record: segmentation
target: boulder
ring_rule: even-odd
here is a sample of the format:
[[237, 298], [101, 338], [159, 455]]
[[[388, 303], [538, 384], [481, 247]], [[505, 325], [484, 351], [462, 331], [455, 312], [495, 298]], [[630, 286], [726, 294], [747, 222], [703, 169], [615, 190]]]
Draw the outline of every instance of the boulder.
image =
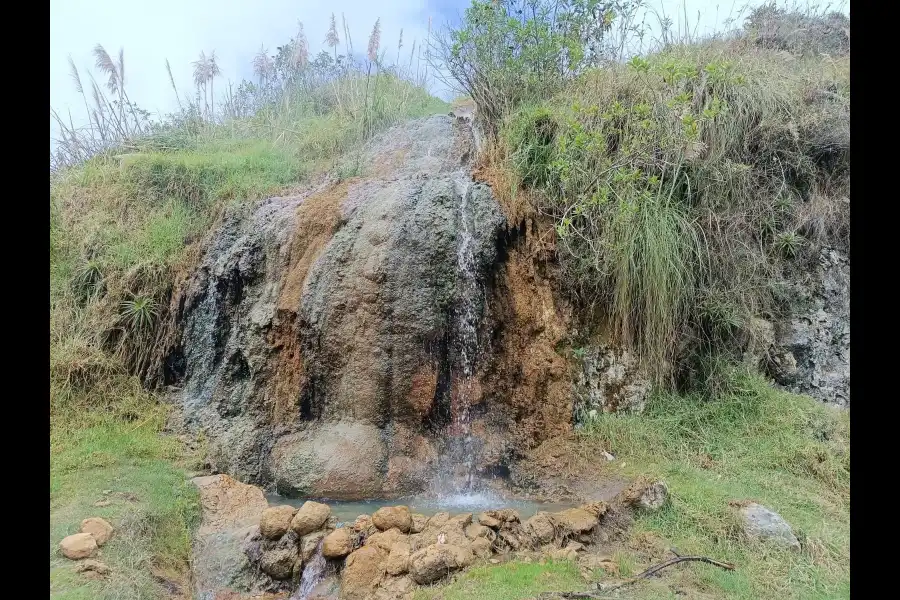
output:
[[479, 538], [484, 538], [488, 540], [488, 542], [493, 542], [496, 538], [496, 534], [493, 529], [479, 524], [474, 523], [469, 525], [464, 529], [466, 537], [473, 541]]
[[408, 572], [411, 552], [409, 543], [404, 542], [398, 542], [393, 545], [384, 566], [385, 570], [388, 574], [397, 576]]
[[335, 530], [324, 537], [322, 552], [325, 558], [333, 559], [342, 558], [350, 554], [353, 549], [353, 539], [350, 528], [346, 527], [335, 529]]
[[399, 542], [406, 542], [409, 537], [402, 533], [398, 528], [393, 528], [386, 531], [376, 533], [367, 538], [365, 542], [365, 546], [375, 546], [386, 552], [390, 552], [394, 545]]
[[415, 582], [421, 585], [432, 583], [450, 573], [468, 567], [474, 560], [474, 556], [470, 548], [464, 548], [450, 544], [433, 544], [416, 552], [410, 557], [409, 570], [410, 575]]
[[749, 503], [741, 507], [740, 514], [743, 520], [743, 528], [746, 535], [751, 538], [770, 541], [795, 550], [800, 550], [801, 546], [791, 527], [780, 515], [768, 508], [757, 503]]
[[376, 528], [381, 531], [385, 531], [393, 528], [397, 528], [404, 533], [408, 533], [412, 526], [412, 517], [408, 507], [402, 506], [384, 507], [377, 510], [372, 516], [372, 520]]
[[601, 501], [597, 501], [582, 505], [578, 507], [600, 519], [608, 512], [608, 506], [605, 502]]
[[663, 481], [658, 480], [648, 483], [638, 496], [634, 504], [638, 508], [649, 511], [653, 511], [658, 510], [664, 506], [668, 498], [668, 489], [666, 485]]
[[546, 544], [552, 542], [556, 536], [556, 527], [552, 515], [546, 512], [540, 511], [524, 522], [524, 526], [538, 544]]
[[574, 508], [554, 513], [553, 512], [552, 518], [564, 531], [576, 534], [582, 534], [590, 531], [599, 524], [599, 519], [593, 514], [580, 508]]
[[480, 537], [473, 540], [471, 544], [471, 549], [474, 555], [483, 559], [489, 559], [492, 554], [492, 543], [486, 537]]
[[262, 535], [268, 539], [274, 540], [278, 539], [287, 532], [298, 509], [288, 505], [281, 505], [265, 509], [261, 514], [259, 528]]
[[352, 527], [358, 533], [368, 536], [374, 534], [377, 530], [372, 521], [371, 515], [359, 515], [355, 520]]
[[499, 522], [502, 526], [503, 523], [516, 523], [520, 522], [520, 517], [518, 512], [513, 509], [500, 509], [498, 510], [492, 510], [483, 512], [479, 516], [479, 522], [484, 525], [492, 527], [493, 526], [482, 521], [482, 515]]
[[479, 523], [484, 526], [494, 529], [499, 529], [502, 523], [500, 520], [495, 517], [490, 515], [486, 512], [481, 512], [477, 518]]
[[406, 600], [410, 599], [416, 587], [415, 582], [407, 575], [394, 576], [390, 576], [383, 577], [370, 600]]
[[290, 579], [294, 570], [295, 562], [298, 556], [297, 549], [283, 548], [263, 551], [259, 566], [262, 571], [276, 580], [283, 580]]
[[422, 514], [418, 513], [413, 513], [411, 516], [412, 520], [412, 524], [410, 529], [410, 533], [419, 533], [423, 531], [428, 521], [428, 517]]
[[318, 530], [324, 526], [330, 515], [331, 510], [328, 505], [312, 501], [306, 501], [296, 513], [290, 523], [290, 529], [300, 536], [303, 536]]
[[74, 560], [84, 559], [94, 555], [97, 551], [98, 545], [95, 537], [89, 533], [77, 533], [66, 537], [59, 543], [59, 547], [63, 555], [67, 558]]
[[372, 545], [360, 548], [353, 552], [346, 558], [342, 575], [341, 596], [342, 600], [367, 600], [372, 597], [373, 590], [382, 577], [383, 564], [388, 556], [387, 552], [376, 546]]
[[98, 517], [92, 517], [83, 520], [81, 524], [81, 532], [91, 534], [95, 539], [98, 546], [102, 546], [108, 541], [112, 534], [114, 527], [105, 520]]

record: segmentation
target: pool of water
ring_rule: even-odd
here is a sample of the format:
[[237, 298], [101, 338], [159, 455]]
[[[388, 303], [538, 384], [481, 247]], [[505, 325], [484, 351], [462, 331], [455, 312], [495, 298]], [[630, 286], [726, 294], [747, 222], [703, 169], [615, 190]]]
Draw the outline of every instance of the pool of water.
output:
[[[413, 512], [430, 516], [439, 512], [447, 512], [454, 514], [469, 512], [476, 513], [485, 510], [504, 508], [511, 508], [518, 511], [522, 519], [532, 516], [539, 511], [553, 512], [578, 506], [574, 503], [544, 503], [514, 498], [506, 498], [490, 493], [472, 493], [438, 498], [430, 497], [415, 497], [391, 499], [375, 499], [359, 501], [337, 501], [318, 498], [314, 499], [328, 504], [339, 522], [353, 522], [357, 516], [364, 514], [370, 515], [381, 507], [387, 506], [406, 505]], [[308, 498], [290, 498], [271, 493], [266, 495], [270, 506], [288, 504], [299, 508]]]

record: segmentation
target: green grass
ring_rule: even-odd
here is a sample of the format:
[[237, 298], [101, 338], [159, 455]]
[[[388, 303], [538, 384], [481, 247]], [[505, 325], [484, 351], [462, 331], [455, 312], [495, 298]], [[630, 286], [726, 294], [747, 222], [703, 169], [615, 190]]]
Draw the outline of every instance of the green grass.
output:
[[476, 566], [466, 571], [455, 578], [452, 584], [416, 590], [415, 600], [517, 600], [532, 597], [543, 591], [573, 591], [582, 590], [585, 586], [578, 569], [573, 563], [564, 561], [550, 561], [539, 563], [510, 562], [500, 566]]
[[[777, 391], [757, 377], [732, 372], [729, 387], [714, 401], [697, 396], [658, 395], [642, 415], [601, 415], [582, 432], [581, 443], [588, 452], [606, 449], [614, 454], [628, 476], [648, 475], [661, 478], [668, 484], [671, 501], [659, 513], [639, 515], [630, 534], [635, 541], [646, 535], [688, 554], [701, 554], [736, 564], [733, 573], [700, 563], [670, 569], [659, 580], [631, 588], [624, 597], [647, 598], [675, 598], [675, 590], [688, 590], [688, 597], [752, 600], [760, 598], [809, 599], [849, 599], [850, 572], [849, 561], [850, 521], [849, 414], [817, 403], [811, 399]], [[485, 597], [517, 598], [549, 590], [586, 589], [575, 572], [557, 564], [546, 569], [554, 575], [539, 586], [530, 587], [527, 581], [543, 572], [544, 566], [511, 564], [480, 568], [427, 597], [470, 599]], [[778, 512], [790, 523], [804, 548], [798, 553], [742, 538], [730, 501], [755, 500]], [[623, 576], [634, 575], [654, 562], [634, 545], [627, 544], [614, 557]], [[480, 596], [476, 581], [503, 591], [494, 596]]]
[[[151, 568], [179, 580], [186, 572], [189, 558], [191, 534], [199, 516], [196, 491], [185, 477], [186, 456], [173, 438], [160, 435], [166, 411], [152, 405], [141, 418], [129, 422], [116, 415], [104, 418], [95, 413], [89, 423], [55, 424], [51, 431], [50, 496], [50, 597], [61, 599], [97, 598], [136, 599], [164, 597], [165, 593], [153, 579]], [[95, 516], [104, 518], [115, 527], [113, 537], [102, 547], [100, 559], [113, 570], [107, 581], [91, 581], [73, 571], [75, 563], [58, 554], [58, 543], [62, 538], [79, 530], [82, 519]], [[93, 506], [98, 500], [111, 502], [106, 506]]]

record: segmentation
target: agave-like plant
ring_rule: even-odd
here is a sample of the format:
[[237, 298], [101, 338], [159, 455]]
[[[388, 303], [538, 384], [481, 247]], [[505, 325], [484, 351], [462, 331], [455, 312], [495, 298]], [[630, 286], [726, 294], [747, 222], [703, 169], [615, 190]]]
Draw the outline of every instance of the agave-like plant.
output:
[[73, 289], [82, 299], [86, 299], [97, 294], [101, 291], [104, 284], [104, 276], [102, 272], [100, 263], [95, 260], [88, 260], [78, 268], [72, 281]]
[[151, 329], [155, 322], [158, 314], [158, 309], [156, 301], [153, 298], [145, 296], [135, 296], [130, 299], [123, 301], [120, 305], [120, 318], [128, 331], [135, 332], [141, 332]]
[[776, 246], [783, 255], [788, 258], [795, 258], [799, 253], [804, 241], [802, 236], [795, 232], [785, 232], [778, 235], [775, 241]]

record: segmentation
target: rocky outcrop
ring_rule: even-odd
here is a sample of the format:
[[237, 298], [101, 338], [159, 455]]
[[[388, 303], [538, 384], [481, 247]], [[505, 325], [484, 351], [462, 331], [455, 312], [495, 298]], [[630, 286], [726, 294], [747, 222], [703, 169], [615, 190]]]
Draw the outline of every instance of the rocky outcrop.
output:
[[837, 250], [826, 248], [820, 252], [816, 267], [811, 274], [809, 282], [796, 282], [789, 287], [790, 318], [775, 324], [768, 369], [778, 383], [792, 391], [809, 395], [822, 401], [841, 406], [850, 406], [850, 259]]
[[577, 410], [582, 418], [590, 419], [603, 412], [643, 412], [650, 390], [650, 379], [640, 367], [637, 358], [626, 350], [612, 344], [597, 344], [577, 349], [576, 354], [581, 367], [576, 373], [575, 380], [576, 395], [579, 399]]

